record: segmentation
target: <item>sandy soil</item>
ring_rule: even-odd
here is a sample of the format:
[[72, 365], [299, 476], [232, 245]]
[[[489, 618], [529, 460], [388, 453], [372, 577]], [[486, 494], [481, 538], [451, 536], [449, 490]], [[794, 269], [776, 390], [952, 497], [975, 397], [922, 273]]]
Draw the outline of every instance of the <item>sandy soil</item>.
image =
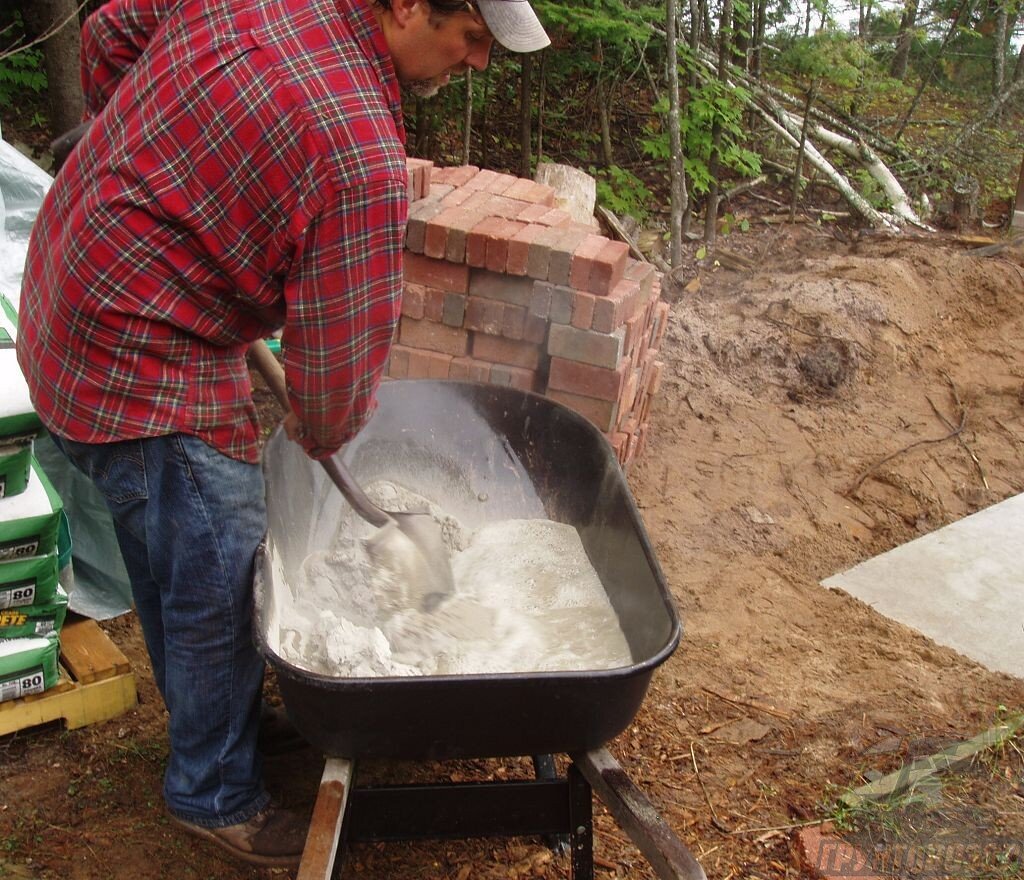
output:
[[[801, 825], [827, 815], [836, 795], [883, 771], [991, 727], [1001, 709], [1024, 710], [1024, 681], [991, 672], [844, 595], [821, 588], [820, 579], [1024, 489], [1024, 248], [975, 257], [964, 243], [864, 237], [841, 242], [806, 225], [730, 237], [724, 243], [756, 262], [745, 274], [710, 265], [701, 271], [699, 289], [676, 298], [663, 354], [667, 367], [646, 452], [629, 479], [686, 627], [680, 649], [658, 672], [635, 723], [608, 746], [714, 879], [803, 877], [793, 837]], [[39, 730], [0, 739], [0, 877], [127, 880], [272, 876], [242, 867], [170, 827], [161, 809], [160, 780], [166, 748], [162, 707], [153, 688], [136, 623], [128, 616], [103, 625], [134, 663], [142, 694], [139, 709], [112, 722], [75, 732]], [[341, 877], [430, 878], [568, 877], [568, 862], [531, 839], [356, 846], [345, 862]], [[960, 789], [962, 799], [988, 802], [994, 785], [996, 824], [974, 812], [972, 835], [1000, 832], [1024, 842], [1019, 761]], [[653, 872], [612, 818], [596, 806], [597, 877], [653, 878]], [[310, 807], [322, 765], [320, 755], [308, 750], [268, 761], [269, 784], [289, 804]], [[524, 761], [512, 760], [377, 768], [393, 778], [505, 778], [524, 773]], [[1001, 876], [1019, 876], [1020, 862], [1006, 866]]]

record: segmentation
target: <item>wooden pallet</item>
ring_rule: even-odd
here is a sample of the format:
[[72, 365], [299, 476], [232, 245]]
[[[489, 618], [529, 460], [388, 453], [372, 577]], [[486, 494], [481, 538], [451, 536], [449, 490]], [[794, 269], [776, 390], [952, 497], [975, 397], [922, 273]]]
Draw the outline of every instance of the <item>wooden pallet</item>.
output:
[[135, 677], [125, 656], [93, 620], [83, 619], [66, 623], [61, 630], [60, 677], [57, 684], [43, 693], [0, 703], [0, 736], [62, 719], [69, 730], [114, 718], [137, 705]]

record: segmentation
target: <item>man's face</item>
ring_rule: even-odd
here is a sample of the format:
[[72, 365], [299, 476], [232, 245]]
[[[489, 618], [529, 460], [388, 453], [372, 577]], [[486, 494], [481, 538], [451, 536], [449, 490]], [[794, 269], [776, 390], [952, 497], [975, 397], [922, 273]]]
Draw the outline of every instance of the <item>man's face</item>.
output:
[[449, 14], [442, 14], [431, 11], [427, 0], [421, 0], [411, 13], [406, 41], [398, 52], [393, 54], [399, 79], [405, 87], [420, 97], [431, 97], [454, 76], [462, 75], [470, 68], [481, 71], [487, 67], [491, 48], [494, 41], [485, 23], [475, 12], [466, 11]]

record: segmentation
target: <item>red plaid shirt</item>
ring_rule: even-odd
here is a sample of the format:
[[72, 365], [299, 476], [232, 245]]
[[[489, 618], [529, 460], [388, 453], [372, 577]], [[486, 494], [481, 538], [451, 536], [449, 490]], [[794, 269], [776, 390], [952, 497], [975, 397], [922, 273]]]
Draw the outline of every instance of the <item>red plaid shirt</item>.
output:
[[307, 448], [315, 457], [330, 454], [360, 429], [371, 409], [399, 312], [407, 184], [399, 88], [383, 35], [364, 0], [111, 0], [89, 18], [83, 30], [83, 79], [93, 126], [62, 170], [42, 205], [30, 243], [20, 308], [18, 355], [43, 424], [60, 436], [95, 443], [181, 432], [194, 434], [235, 459], [258, 461], [258, 427], [245, 358], [247, 345], [284, 324], [285, 365], [293, 406], [309, 433]]

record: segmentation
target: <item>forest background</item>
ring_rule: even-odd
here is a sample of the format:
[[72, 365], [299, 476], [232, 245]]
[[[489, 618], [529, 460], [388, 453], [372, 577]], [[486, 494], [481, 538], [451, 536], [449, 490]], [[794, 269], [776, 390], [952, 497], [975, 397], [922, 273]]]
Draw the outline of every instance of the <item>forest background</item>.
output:
[[[445, 165], [467, 163], [533, 177], [540, 162], [559, 162], [585, 170], [596, 178], [598, 203], [664, 269], [708, 257], [718, 236], [745, 229], [752, 213], [789, 215], [790, 220], [876, 229], [1006, 227], [1010, 222], [1024, 144], [1024, 4], [1019, 0], [804, 0], [533, 0], [554, 44], [540, 53], [522, 56], [495, 50], [491, 66], [427, 100], [408, 98], [409, 153]], [[6, 138], [24, 145], [46, 166], [49, 141], [76, 125], [82, 113], [77, 23], [102, 4], [96, 0], [4, 0], [0, 6], [0, 118]]]

